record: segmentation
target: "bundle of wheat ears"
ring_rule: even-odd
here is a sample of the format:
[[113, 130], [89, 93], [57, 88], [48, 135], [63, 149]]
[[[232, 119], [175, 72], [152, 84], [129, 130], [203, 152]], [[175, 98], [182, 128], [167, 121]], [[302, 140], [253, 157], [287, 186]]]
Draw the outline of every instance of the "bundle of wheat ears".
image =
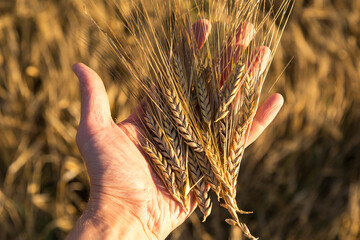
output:
[[140, 86], [143, 90], [143, 112], [141, 117], [146, 131], [142, 145], [149, 158], [150, 163], [174, 199], [179, 202], [186, 212], [189, 208], [189, 194], [193, 193], [204, 216], [204, 221], [210, 215], [213, 201], [210, 197], [209, 190], [215, 192], [222, 206], [228, 210], [232, 218], [225, 221], [229, 224], [240, 227], [247, 237], [254, 239], [246, 225], [240, 222], [238, 214], [248, 213], [239, 209], [236, 202], [236, 187], [240, 166], [252, 121], [257, 109], [263, 83], [293, 5], [292, 1], [284, 1], [275, 7], [271, 2], [261, 0], [197, 1], [168, 0], [170, 1], [154, 1], [150, 4], [140, 1], [133, 4], [132, 11], [125, 13], [118, 5], [126, 26], [136, 43], [136, 53], [142, 57], [135, 62], [130, 51], [110, 33], [106, 32], [109, 41], [120, 62], [134, 79], [132, 83]]

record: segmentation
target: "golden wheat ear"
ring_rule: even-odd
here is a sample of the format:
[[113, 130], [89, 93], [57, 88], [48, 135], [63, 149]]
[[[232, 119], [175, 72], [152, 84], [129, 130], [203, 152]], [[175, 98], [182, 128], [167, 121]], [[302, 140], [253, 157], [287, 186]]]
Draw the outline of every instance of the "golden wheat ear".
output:
[[[147, 2], [140, 0], [133, 7], [132, 13], [123, 18], [128, 31], [135, 43], [135, 48], [130, 51], [125, 44], [113, 38], [114, 34], [105, 31], [97, 25], [106, 36], [122, 67], [127, 70], [135, 82], [143, 91], [146, 101], [144, 108], [145, 114], [141, 119], [146, 130], [144, 149], [149, 157], [149, 161], [171, 195], [187, 212], [189, 204], [188, 193], [193, 193], [205, 220], [211, 213], [213, 199], [210, 198], [209, 191], [214, 191], [222, 206], [228, 210], [233, 219], [225, 220], [231, 225], [239, 227], [247, 238], [254, 239], [246, 225], [240, 222], [238, 214], [246, 214], [251, 213], [239, 210], [236, 201], [237, 179], [249, 132], [258, 104], [264, 81], [276, 49], [293, 5], [292, 1], [284, 0], [275, 11], [273, 4], [267, 5], [264, 0], [203, 1], [177, 0]], [[140, 55], [140, 61], [134, 61], [130, 54]], [[150, 16], [156, 14], [156, 20]], [[121, 5], [118, 12], [122, 13]]]

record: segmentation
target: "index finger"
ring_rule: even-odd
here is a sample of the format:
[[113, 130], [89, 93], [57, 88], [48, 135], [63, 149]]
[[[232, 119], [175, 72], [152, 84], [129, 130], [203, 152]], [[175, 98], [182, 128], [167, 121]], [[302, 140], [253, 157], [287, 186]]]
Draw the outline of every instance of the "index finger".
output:
[[206, 19], [202, 19], [200, 20], [199, 20], [192, 25], [192, 30], [198, 50], [200, 50], [201, 49], [208, 38], [209, 35], [211, 31], [212, 26], [210, 22]]
[[220, 55], [220, 62], [222, 70], [221, 74], [220, 87], [225, 83], [233, 69], [233, 65], [239, 60], [242, 54], [251, 42], [255, 35], [255, 29], [254, 25], [248, 22], [244, 22], [239, 25], [236, 31], [234, 36], [230, 36], [227, 42], [226, 46], [224, 46]]

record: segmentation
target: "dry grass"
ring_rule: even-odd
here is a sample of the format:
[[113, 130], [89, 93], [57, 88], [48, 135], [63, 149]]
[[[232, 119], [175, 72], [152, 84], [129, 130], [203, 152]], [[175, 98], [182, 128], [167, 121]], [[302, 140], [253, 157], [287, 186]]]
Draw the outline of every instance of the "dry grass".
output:
[[[342, 1], [319, 0], [307, 1], [297, 0], [293, 13], [269, 73], [267, 91], [289, 61], [294, 58], [271, 92], [279, 91], [285, 96], [286, 104], [273, 124], [247, 152], [241, 168], [238, 192], [238, 204], [244, 208], [254, 210], [254, 214], [244, 217], [254, 235], [266, 239], [358, 239], [360, 235], [360, 117], [360, 41], [360, 2], [351, 0]], [[99, 33], [81, 16], [82, 6], [79, 1], [71, 0], [58, 1], [18, 0], [13, 2], [0, 0], [0, 131], [1, 135], [0, 142], [0, 221], [0, 239], [60, 239], [64, 237], [85, 206], [88, 193], [88, 182], [83, 164], [75, 144], [75, 137], [80, 111], [78, 84], [69, 67], [76, 61], [83, 61], [98, 71], [105, 81], [114, 116], [119, 120], [123, 119], [132, 109], [126, 94], [119, 90], [126, 77], [112, 78], [112, 72], [122, 72], [115, 63], [108, 60], [110, 67], [105, 67], [98, 57], [98, 51], [105, 52]], [[229, 227], [223, 220], [229, 216], [215, 203], [206, 224], [201, 224], [200, 218], [195, 214], [174, 232], [168, 239], [240, 239], [238, 229]], [[97, 18], [105, 18], [119, 37], [128, 38], [124, 26], [112, 18], [117, 12], [98, 1]], [[88, 45], [83, 43], [82, 39], [92, 39]], [[126, 39], [131, 44], [135, 43], [130, 39]]]

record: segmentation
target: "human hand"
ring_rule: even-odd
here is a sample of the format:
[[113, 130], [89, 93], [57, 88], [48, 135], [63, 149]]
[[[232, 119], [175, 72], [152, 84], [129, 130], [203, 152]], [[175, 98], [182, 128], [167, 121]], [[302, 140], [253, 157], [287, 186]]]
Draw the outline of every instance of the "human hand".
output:
[[[185, 212], [178, 202], [171, 197], [163, 183], [153, 170], [142, 150], [135, 143], [141, 140], [142, 125], [138, 116], [135, 112], [124, 122], [117, 124], [112, 120], [109, 104], [105, 88], [101, 79], [94, 71], [82, 64], [75, 64], [73, 70], [79, 79], [81, 88], [81, 118], [76, 139], [80, 151], [84, 159], [90, 179], [90, 198], [85, 211], [68, 237], [70, 239], [109, 239], [113, 238], [128, 239], [163, 239], [186, 219], [196, 207], [196, 201], [193, 196], [189, 196], [190, 202], [190, 212]], [[267, 99], [259, 108], [255, 116], [249, 135], [248, 145], [254, 141], [275, 117], [283, 103], [282, 95], [274, 94]], [[203, 45], [210, 31], [211, 26], [209, 22], [203, 19], [192, 25], [199, 48]], [[231, 52], [247, 47], [248, 41], [239, 41], [239, 46], [228, 46]], [[237, 54], [232, 58], [223, 61], [236, 61]], [[138, 108], [141, 113], [141, 107]]]

